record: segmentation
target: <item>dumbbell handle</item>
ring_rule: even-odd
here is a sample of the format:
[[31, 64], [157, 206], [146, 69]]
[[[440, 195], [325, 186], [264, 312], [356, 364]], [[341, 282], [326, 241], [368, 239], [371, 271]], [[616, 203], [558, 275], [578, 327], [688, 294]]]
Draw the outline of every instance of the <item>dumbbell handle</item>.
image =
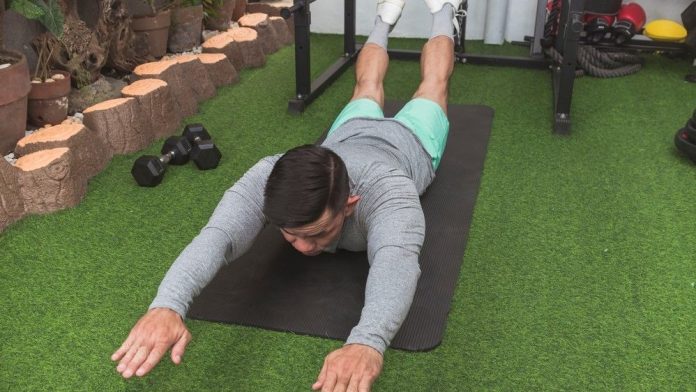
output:
[[166, 165], [175, 157], [176, 153], [174, 150], [172, 150], [160, 156], [159, 159], [164, 165]]

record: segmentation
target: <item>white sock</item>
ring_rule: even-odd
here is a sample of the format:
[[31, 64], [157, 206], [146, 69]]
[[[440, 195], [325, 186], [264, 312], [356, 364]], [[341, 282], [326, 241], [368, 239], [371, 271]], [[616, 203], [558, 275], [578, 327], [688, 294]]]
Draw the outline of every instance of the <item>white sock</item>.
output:
[[454, 40], [454, 24], [453, 26], [454, 10], [452, 4], [446, 2], [441, 10], [433, 14], [431, 34], [430, 37], [431, 39], [437, 36], [443, 35], [449, 37]]
[[366, 43], [372, 43], [378, 45], [383, 48], [387, 50], [388, 35], [392, 26], [383, 21], [378, 15], [376, 18], [374, 27], [367, 40]]

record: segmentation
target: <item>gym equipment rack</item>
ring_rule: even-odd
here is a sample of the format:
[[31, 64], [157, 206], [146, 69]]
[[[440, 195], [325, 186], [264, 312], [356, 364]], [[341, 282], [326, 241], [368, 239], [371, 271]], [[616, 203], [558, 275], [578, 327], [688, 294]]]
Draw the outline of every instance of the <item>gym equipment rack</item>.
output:
[[[577, 65], [577, 52], [584, 26], [585, 0], [562, 0], [558, 28], [551, 44], [562, 56], [562, 62], [558, 65], [545, 57], [542, 45], [547, 16], [547, 0], [541, 0], [537, 2], [534, 37], [528, 37], [530, 51], [528, 56], [501, 56], [466, 53], [465, 46], [466, 14], [468, 1], [464, 0], [463, 5], [464, 14], [459, 42], [455, 46], [455, 61], [462, 63], [484, 65], [508, 66], [546, 70], [551, 70], [552, 75], [554, 132], [560, 134], [569, 134], [571, 130], [571, 104]], [[316, 0], [294, 0], [293, 6], [282, 10], [281, 15], [286, 18], [294, 14], [295, 34], [295, 72], [296, 86], [295, 97], [289, 100], [288, 110], [293, 113], [300, 113], [349, 67], [354, 63], [363, 45], [356, 43], [356, 0], [344, 0], [344, 48], [343, 55], [314, 80], [311, 79], [310, 64], [310, 25], [311, 21], [310, 4]], [[632, 40], [619, 48], [649, 51], [685, 51], [684, 44], [657, 43]], [[416, 60], [420, 59], [420, 51], [389, 49], [388, 53], [391, 59]], [[594, 46], [603, 47], [608, 45], [600, 43]]]

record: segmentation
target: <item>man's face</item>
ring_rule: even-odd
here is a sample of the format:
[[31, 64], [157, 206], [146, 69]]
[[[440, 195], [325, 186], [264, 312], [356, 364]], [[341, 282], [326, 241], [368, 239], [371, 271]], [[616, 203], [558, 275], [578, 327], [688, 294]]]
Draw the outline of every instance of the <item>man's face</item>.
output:
[[343, 224], [347, 215], [345, 210], [333, 213], [327, 208], [320, 218], [313, 222], [303, 226], [292, 228], [281, 228], [280, 230], [286, 240], [297, 250], [307, 256], [314, 256], [319, 254], [327, 247], [335, 241], [340, 235]]

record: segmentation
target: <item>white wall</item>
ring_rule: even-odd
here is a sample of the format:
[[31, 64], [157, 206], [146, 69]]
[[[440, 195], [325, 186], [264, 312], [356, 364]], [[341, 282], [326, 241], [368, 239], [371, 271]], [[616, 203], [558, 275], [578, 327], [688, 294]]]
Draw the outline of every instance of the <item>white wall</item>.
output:
[[[522, 41], [525, 35], [533, 35], [537, 0], [509, 0], [506, 25], [505, 40], [510, 41]], [[431, 19], [427, 8], [422, 0], [406, 0], [407, 3], [400, 19], [390, 36], [399, 37], [428, 37], [431, 25]], [[343, 0], [318, 0], [311, 4], [312, 20], [311, 31], [321, 33], [343, 34]], [[646, 10], [648, 21], [664, 18], [671, 19], [681, 23], [680, 14], [693, 0], [635, 0]], [[484, 36], [487, 0], [469, 0], [469, 17], [467, 21], [467, 39], [481, 40]], [[356, 0], [356, 29], [358, 35], [368, 35], [373, 25], [376, 13], [376, 0]]]

